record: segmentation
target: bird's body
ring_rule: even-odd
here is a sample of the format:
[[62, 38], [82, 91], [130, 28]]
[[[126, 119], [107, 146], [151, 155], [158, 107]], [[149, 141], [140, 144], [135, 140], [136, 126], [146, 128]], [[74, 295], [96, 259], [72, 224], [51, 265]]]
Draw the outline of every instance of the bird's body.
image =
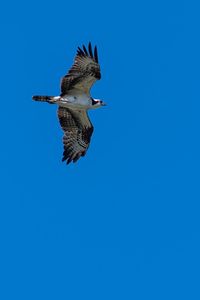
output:
[[83, 50], [79, 48], [78, 49], [74, 64], [67, 74], [62, 78], [61, 85], [61, 96], [33, 96], [33, 100], [38, 101], [45, 102], [58, 105], [58, 117], [62, 128], [64, 132], [63, 142], [64, 146], [63, 161], [67, 159], [67, 163], [76, 162], [80, 157], [85, 155], [88, 148], [93, 130], [93, 126], [90, 121], [87, 112], [90, 109], [95, 109], [105, 105], [102, 100], [93, 99], [90, 94], [90, 90], [95, 81], [101, 78], [100, 69], [98, 62], [97, 48], [95, 46], [93, 54], [91, 43], [88, 44], [88, 51], [83, 45]]
[[78, 90], [77, 93], [72, 94], [74, 95], [65, 95], [61, 97], [60, 95], [60, 97], [57, 101], [58, 104], [63, 107], [75, 109], [83, 109], [85, 110], [98, 108], [92, 104], [92, 98], [86, 94], [80, 94], [80, 93]]

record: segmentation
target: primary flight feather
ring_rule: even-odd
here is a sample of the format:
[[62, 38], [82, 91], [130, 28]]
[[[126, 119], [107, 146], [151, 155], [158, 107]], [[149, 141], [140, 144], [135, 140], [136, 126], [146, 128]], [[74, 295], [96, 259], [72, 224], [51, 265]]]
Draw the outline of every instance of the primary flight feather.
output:
[[58, 105], [58, 116], [60, 124], [64, 132], [63, 140], [64, 148], [63, 157], [62, 161], [66, 161], [68, 165], [71, 161], [76, 162], [80, 157], [85, 155], [89, 146], [91, 137], [93, 132], [93, 126], [88, 116], [87, 111], [90, 109], [95, 109], [100, 107], [106, 105], [104, 102], [98, 99], [93, 99], [90, 94], [90, 89], [95, 82], [101, 78], [100, 66], [98, 62], [98, 56], [97, 47], [95, 46], [93, 52], [91, 43], [88, 44], [88, 49], [83, 45], [82, 49], [78, 47], [77, 53], [75, 57], [74, 63], [71, 68], [61, 81], [61, 92], [60, 96], [32, 96], [33, 100], [45, 102]]

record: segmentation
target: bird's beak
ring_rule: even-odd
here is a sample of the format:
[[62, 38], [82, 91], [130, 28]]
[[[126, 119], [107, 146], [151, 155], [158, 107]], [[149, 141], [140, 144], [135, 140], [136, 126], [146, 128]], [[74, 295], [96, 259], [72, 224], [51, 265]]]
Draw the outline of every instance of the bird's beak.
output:
[[108, 105], [104, 102], [100, 105], [105, 106], [106, 106]]

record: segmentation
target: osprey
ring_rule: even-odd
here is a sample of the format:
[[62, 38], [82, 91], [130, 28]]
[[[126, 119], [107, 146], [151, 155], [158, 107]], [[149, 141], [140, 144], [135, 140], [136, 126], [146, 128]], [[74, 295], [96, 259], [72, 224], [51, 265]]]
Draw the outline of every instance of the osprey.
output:
[[95, 109], [106, 105], [104, 102], [98, 99], [93, 99], [90, 94], [90, 89], [95, 82], [101, 78], [100, 67], [98, 61], [97, 47], [95, 46], [93, 52], [92, 47], [90, 42], [87, 49], [83, 44], [82, 50], [79, 46], [78, 48], [74, 63], [71, 68], [61, 81], [61, 92], [60, 96], [33, 96], [32, 99], [36, 101], [40, 101], [58, 105], [58, 116], [60, 124], [64, 132], [63, 140], [64, 148], [62, 161], [66, 161], [68, 165], [71, 161], [76, 162], [80, 157], [85, 155], [89, 146], [91, 137], [93, 132], [93, 126], [88, 116], [87, 111], [90, 109]]

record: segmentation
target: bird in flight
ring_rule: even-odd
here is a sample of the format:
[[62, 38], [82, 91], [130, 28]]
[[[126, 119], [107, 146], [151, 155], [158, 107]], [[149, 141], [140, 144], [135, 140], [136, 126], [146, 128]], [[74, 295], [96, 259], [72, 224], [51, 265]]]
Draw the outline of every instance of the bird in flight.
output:
[[76, 162], [80, 157], [85, 155], [89, 146], [93, 130], [93, 126], [88, 116], [87, 110], [94, 109], [107, 105], [101, 100], [92, 98], [90, 94], [90, 89], [95, 82], [101, 78], [100, 66], [98, 62], [98, 58], [97, 47], [95, 46], [93, 50], [90, 42], [87, 49], [83, 44], [82, 48], [78, 47], [74, 62], [71, 68], [61, 81], [61, 92], [60, 96], [33, 96], [32, 99], [36, 101], [46, 102], [52, 104], [58, 104], [58, 116], [60, 124], [64, 132], [63, 140], [64, 148], [62, 161], [66, 161], [68, 165], [71, 162]]

